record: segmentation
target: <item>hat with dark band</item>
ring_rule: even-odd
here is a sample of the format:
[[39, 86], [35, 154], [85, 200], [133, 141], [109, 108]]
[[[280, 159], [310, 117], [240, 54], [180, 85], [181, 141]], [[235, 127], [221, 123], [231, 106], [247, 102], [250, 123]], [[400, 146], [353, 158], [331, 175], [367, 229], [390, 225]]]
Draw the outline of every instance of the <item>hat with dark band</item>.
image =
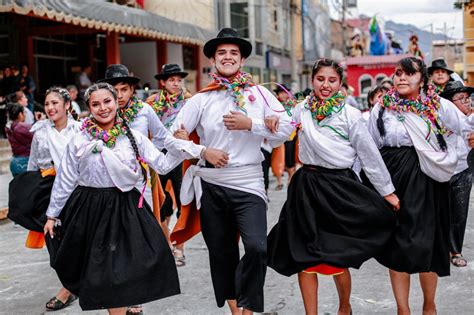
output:
[[130, 76], [129, 71], [127, 67], [121, 64], [112, 64], [107, 67], [105, 74], [105, 78], [97, 81], [100, 82], [104, 82], [108, 83], [112, 85], [115, 85], [122, 82], [124, 83], [128, 83], [132, 85], [133, 85], [137, 84], [140, 80], [140, 79], [136, 77]]
[[444, 91], [438, 96], [449, 100], [452, 101], [453, 96], [457, 93], [467, 92], [470, 96], [474, 92], [474, 88], [472, 87], [466, 86], [462, 84], [464, 83], [457, 81], [451, 81], [446, 84]]
[[156, 75], [155, 74], [155, 79], [158, 80], [167, 80], [169, 77], [177, 75], [181, 77], [181, 78], [185, 78], [188, 74], [187, 72], [182, 71], [182, 70], [179, 65], [175, 64], [166, 64], [162, 66], [161, 72]]
[[252, 46], [250, 42], [240, 37], [234, 29], [230, 28], [222, 28], [219, 32], [216, 38], [210, 39], [204, 46], [203, 51], [205, 55], [209, 58], [213, 57], [215, 53], [218, 46], [222, 44], [234, 44], [239, 46], [241, 55], [244, 59], [251, 55], [252, 50]]
[[453, 70], [449, 69], [444, 59], [440, 58], [441, 59], [437, 59], [433, 60], [431, 66], [427, 68], [428, 74], [430, 75], [437, 69], [441, 69], [447, 71], [449, 75], [450, 74], [454, 72]]

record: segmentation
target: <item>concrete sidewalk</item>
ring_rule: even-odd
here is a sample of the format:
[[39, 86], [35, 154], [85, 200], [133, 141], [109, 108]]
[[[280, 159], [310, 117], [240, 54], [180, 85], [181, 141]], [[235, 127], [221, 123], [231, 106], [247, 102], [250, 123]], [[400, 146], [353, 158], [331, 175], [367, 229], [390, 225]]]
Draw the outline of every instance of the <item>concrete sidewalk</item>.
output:
[[[48, 299], [54, 296], [60, 285], [54, 272], [49, 266], [49, 258], [46, 250], [31, 250], [24, 247], [26, 231], [8, 221], [0, 221], [0, 314], [45, 314], [44, 305]], [[215, 303], [210, 276], [207, 252], [203, 238], [199, 235], [186, 244], [185, 252], [186, 258], [186, 266], [178, 268], [182, 294], [177, 296], [149, 303], [144, 306], [145, 314], [229, 314], [227, 308], [218, 309]], [[474, 314], [474, 215], [470, 213], [463, 255], [470, 261], [466, 268], [451, 267], [451, 277], [440, 278], [437, 296], [438, 314]], [[371, 259], [358, 270], [352, 270], [353, 284], [351, 301], [354, 314], [396, 314], [396, 306], [391, 290], [387, 270]], [[265, 289], [265, 311], [271, 314], [305, 314], [296, 277], [284, 277], [268, 268]], [[319, 314], [337, 314], [338, 299], [335, 287], [331, 277], [320, 277], [319, 296]], [[272, 180], [270, 192], [270, 207], [268, 213], [268, 225], [270, 229], [277, 220], [282, 205], [286, 197], [286, 189], [278, 192], [273, 190], [275, 184]], [[411, 305], [413, 314], [421, 314], [422, 298], [417, 275], [412, 277]], [[71, 307], [54, 313], [55, 315], [72, 314], [82, 314], [79, 305], [76, 301]], [[87, 312], [87, 314], [107, 314], [106, 310]], [[0, 184], [3, 189], [9, 184], [2, 181], [9, 179], [4, 175]], [[0, 194], [3, 202], [7, 190], [1, 189]], [[471, 210], [474, 202], [471, 198]]]

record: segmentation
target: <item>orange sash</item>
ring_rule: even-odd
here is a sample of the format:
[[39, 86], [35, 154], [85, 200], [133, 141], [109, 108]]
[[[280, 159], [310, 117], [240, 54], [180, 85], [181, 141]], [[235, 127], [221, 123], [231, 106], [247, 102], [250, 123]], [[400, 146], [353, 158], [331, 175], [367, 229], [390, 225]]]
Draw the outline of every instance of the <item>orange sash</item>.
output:
[[[33, 231], [29, 231], [25, 244], [25, 247], [33, 249], [40, 249], [44, 247], [45, 245], [45, 241], [44, 234], [40, 232]], [[43, 178], [44, 177], [51, 176], [55, 176], [56, 172], [54, 168], [50, 168], [48, 169], [42, 170], [40, 171]]]

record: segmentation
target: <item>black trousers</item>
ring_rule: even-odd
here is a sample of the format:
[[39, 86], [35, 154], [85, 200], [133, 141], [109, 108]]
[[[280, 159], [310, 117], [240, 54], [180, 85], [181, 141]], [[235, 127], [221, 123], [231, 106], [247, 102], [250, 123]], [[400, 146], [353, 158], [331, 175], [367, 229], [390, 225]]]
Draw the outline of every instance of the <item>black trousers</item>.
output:
[[450, 213], [451, 217], [450, 242], [450, 249], [451, 253], [458, 254], [462, 252], [462, 249], [465, 232], [469, 206], [469, 201], [472, 184], [472, 173], [470, 167], [462, 172], [457, 174], [452, 177], [449, 183], [450, 197]]
[[161, 220], [164, 221], [166, 217], [170, 217], [173, 213], [173, 203], [170, 194], [165, 190], [168, 180], [171, 180], [171, 184], [172, 184], [175, 195], [177, 207], [177, 215], [178, 219], [181, 211], [180, 192], [182, 181], [182, 163], [175, 168], [171, 171], [165, 175], [159, 175], [160, 180], [161, 184], [166, 196], [164, 204], [160, 210], [161, 216]]
[[[253, 194], [215, 185], [202, 181], [203, 193], [201, 199], [200, 217], [202, 233], [209, 252], [211, 275], [217, 306], [222, 307], [227, 299], [236, 299], [238, 306], [257, 312], [263, 312], [263, 306], [264, 302], [263, 291], [267, 265], [267, 237], [266, 204], [261, 198]], [[245, 252], [241, 260], [239, 254], [238, 238], [239, 234], [242, 240]]]
[[268, 190], [269, 186], [269, 171], [271, 164], [271, 152], [267, 152], [267, 151], [261, 148], [261, 151], [264, 156], [264, 160], [262, 162], [263, 173], [264, 175], [264, 180], [265, 190]]

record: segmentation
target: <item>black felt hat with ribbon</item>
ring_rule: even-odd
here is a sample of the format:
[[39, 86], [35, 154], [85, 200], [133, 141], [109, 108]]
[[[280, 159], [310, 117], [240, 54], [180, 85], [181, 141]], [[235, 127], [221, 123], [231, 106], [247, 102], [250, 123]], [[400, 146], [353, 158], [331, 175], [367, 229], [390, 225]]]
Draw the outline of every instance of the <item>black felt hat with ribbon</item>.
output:
[[439, 96], [449, 100], [452, 100], [453, 96], [457, 93], [467, 92], [470, 95], [474, 93], [474, 88], [472, 87], [466, 86], [462, 84], [464, 83], [457, 81], [452, 81], [447, 83], [444, 90]]
[[104, 82], [108, 83], [112, 85], [115, 85], [119, 83], [129, 83], [130, 85], [134, 85], [138, 83], [140, 80], [139, 78], [132, 76], [131, 77], [127, 67], [121, 64], [112, 64], [107, 67], [105, 74], [105, 78], [97, 81], [100, 82]]
[[447, 71], [449, 75], [450, 74], [454, 72], [454, 71], [448, 68], [446, 61], [444, 59], [440, 58], [441, 59], [437, 59], [433, 60], [431, 66], [427, 68], [428, 74], [431, 76], [435, 69], [441, 69]]
[[167, 80], [169, 77], [177, 75], [181, 77], [181, 78], [185, 78], [188, 74], [187, 72], [182, 71], [182, 70], [179, 65], [175, 64], [166, 64], [162, 66], [161, 72], [156, 75], [155, 74], [155, 79], [158, 80]]
[[213, 57], [215, 53], [218, 46], [222, 44], [233, 44], [237, 45], [240, 49], [241, 55], [244, 59], [251, 55], [252, 50], [252, 46], [250, 42], [238, 36], [238, 32], [231, 28], [224, 28], [219, 31], [216, 38], [210, 39], [204, 46], [203, 51], [205, 55], [209, 58]]

